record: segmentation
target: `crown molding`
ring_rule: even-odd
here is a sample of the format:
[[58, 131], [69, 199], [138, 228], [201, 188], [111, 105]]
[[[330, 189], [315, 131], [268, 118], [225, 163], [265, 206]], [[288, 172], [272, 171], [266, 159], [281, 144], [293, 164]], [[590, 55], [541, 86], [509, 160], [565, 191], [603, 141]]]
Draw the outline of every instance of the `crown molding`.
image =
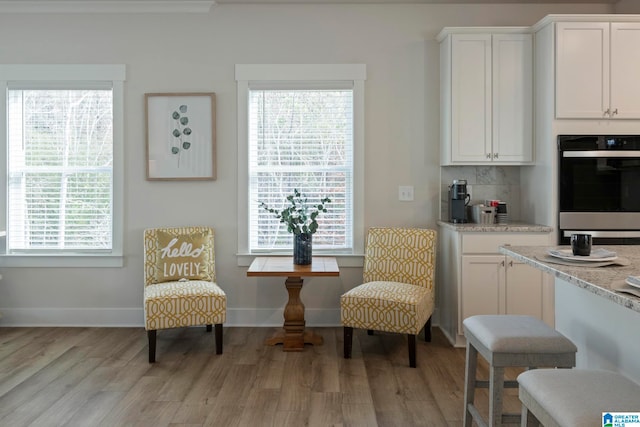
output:
[[550, 23], [561, 21], [562, 22], [640, 22], [640, 14], [551, 14], [546, 16], [532, 26], [535, 33]]
[[0, 13], [207, 13], [217, 3], [213, 0], [1, 0], [0, 5]]

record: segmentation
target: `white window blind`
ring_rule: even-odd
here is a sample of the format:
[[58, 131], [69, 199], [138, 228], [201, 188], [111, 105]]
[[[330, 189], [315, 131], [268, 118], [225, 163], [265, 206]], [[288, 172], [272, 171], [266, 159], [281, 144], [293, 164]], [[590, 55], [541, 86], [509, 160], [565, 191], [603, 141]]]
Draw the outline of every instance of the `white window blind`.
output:
[[36, 87], [8, 85], [8, 166], [7, 253], [49, 251], [98, 252], [112, 250], [113, 185], [113, 93], [109, 83], [81, 83], [68, 88], [61, 88], [57, 85], [40, 84]]
[[287, 206], [286, 199], [296, 188], [307, 197], [309, 204], [316, 204], [326, 196], [332, 200], [326, 207], [328, 211], [318, 217], [319, 229], [313, 236], [314, 250], [347, 251], [353, 248], [353, 158], [354, 134], [353, 89], [341, 84], [326, 87], [322, 85], [299, 82], [294, 85], [281, 84], [276, 88], [262, 88], [259, 83], [249, 87], [248, 135], [249, 143], [249, 248], [251, 252], [282, 250], [290, 252], [292, 245], [292, 236], [273, 214], [259, 208], [260, 202], [265, 202], [269, 207], [281, 210]]

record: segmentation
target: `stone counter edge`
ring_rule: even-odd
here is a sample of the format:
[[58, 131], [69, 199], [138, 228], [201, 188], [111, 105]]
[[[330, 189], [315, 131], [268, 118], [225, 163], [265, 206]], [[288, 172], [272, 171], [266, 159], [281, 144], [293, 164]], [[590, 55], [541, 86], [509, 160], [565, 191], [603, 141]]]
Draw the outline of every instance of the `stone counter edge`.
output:
[[[638, 270], [633, 261], [630, 266], [588, 268], [568, 266], [548, 263], [532, 258], [537, 253], [544, 253], [546, 248], [526, 246], [499, 247], [499, 252], [552, 275], [573, 285], [632, 310], [640, 313], [640, 298], [628, 294], [615, 292], [612, 288], [611, 284], [616, 281], [623, 280], [630, 275], [635, 275]], [[640, 247], [637, 247], [638, 252], [640, 252]]]
[[542, 225], [522, 223], [517, 222], [504, 224], [486, 224], [466, 223], [462, 224], [448, 222], [440, 220], [436, 222], [438, 225], [455, 231], [462, 232], [516, 232], [539, 233], [549, 233], [553, 231], [553, 227], [546, 226]]

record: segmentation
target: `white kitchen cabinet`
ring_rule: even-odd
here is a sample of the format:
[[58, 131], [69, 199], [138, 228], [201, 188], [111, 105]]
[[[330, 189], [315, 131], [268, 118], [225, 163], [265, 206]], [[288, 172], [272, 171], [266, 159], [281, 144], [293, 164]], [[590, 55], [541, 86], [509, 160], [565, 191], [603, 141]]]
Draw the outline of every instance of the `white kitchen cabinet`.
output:
[[548, 232], [467, 232], [453, 231], [450, 227], [440, 226], [439, 232], [440, 252], [438, 256], [438, 266], [439, 324], [444, 333], [455, 346], [465, 345], [462, 323], [465, 318], [480, 314], [513, 314], [530, 315], [540, 319], [553, 327], [553, 284], [551, 278], [539, 270], [499, 253], [498, 248], [505, 245], [520, 246], [549, 246], [551, 237]]
[[533, 160], [532, 131], [533, 116], [532, 111], [533, 105], [532, 84], [533, 60], [532, 35], [519, 28], [498, 29], [446, 28], [439, 34], [441, 63], [441, 165], [467, 164], [515, 164], [528, 163]]
[[640, 81], [637, 77], [640, 71], [640, 22], [556, 22], [556, 118], [561, 119], [636, 119], [640, 118]]
[[543, 273], [523, 263], [502, 255], [467, 255], [462, 257], [462, 283], [461, 319], [478, 314], [526, 314], [542, 319], [543, 315], [542, 307], [543, 301]]

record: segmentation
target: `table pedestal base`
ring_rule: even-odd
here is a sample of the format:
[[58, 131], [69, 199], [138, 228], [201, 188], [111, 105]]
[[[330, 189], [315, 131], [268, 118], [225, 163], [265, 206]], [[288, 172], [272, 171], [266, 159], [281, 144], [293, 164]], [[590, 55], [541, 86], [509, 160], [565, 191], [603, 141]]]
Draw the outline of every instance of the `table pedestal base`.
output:
[[323, 345], [323, 337], [314, 333], [311, 331], [305, 331], [302, 335], [298, 334], [288, 334], [284, 330], [277, 333], [272, 337], [265, 340], [265, 345], [274, 345], [283, 344], [283, 351], [303, 351], [305, 344], [319, 345]]
[[323, 342], [323, 338], [310, 331], [305, 331], [304, 306], [300, 298], [300, 293], [303, 283], [303, 279], [299, 277], [288, 277], [285, 283], [289, 298], [284, 310], [284, 323], [283, 330], [265, 341], [265, 344], [270, 345], [283, 344], [283, 351], [303, 351], [305, 344], [321, 345]]

